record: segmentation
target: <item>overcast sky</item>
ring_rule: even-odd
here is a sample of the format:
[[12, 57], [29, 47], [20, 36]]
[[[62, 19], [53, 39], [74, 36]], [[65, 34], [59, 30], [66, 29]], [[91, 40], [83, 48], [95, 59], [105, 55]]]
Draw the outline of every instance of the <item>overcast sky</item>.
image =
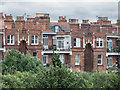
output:
[[82, 19], [89, 19], [91, 21], [96, 21], [97, 19], [96, 15], [97, 16], [108, 16], [112, 23], [115, 23], [118, 17], [118, 1], [120, 0], [0, 0], [0, 13], [1, 11], [7, 14], [11, 14], [10, 13], [16, 18], [17, 15], [24, 15], [25, 12], [30, 17], [35, 17], [35, 13], [39, 12], [42, 13], [49, 13], [50, 15], [51, 21], [57, 21], [59, 16], [65, 16], [68, 18], [66, 19], [75, 18], [79, 19], [79, 23], [80, 21], [81, 23]]

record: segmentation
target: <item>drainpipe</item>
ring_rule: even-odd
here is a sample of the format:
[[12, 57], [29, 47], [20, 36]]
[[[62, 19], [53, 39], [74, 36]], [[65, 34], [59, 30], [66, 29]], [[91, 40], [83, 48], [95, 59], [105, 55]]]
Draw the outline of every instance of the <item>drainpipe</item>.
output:
[[5, 53], [5, 28], [3, 31], [3, 39], [4, 51]]
[[18, 30], [18, 46], [19, 44], [19, 28]]
[[29, 28], [28, 30], [28, 47], [29, 45]]
[[93, 34], [93, 48], [95, 48], [95, 40], [94, 31]]
[[117, 36], [118, 34], [118, 29], [119, 29], [117, 25]]
[[83, 33], [83, 48], [85, 48], [85, 33]]

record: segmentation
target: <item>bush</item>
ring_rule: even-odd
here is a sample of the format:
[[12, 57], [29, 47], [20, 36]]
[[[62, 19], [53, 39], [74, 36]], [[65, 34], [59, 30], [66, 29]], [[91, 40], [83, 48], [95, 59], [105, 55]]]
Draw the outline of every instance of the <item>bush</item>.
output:
[[21, 71], [22, 72], [27, 71], [35, 73], [36, 72], [40, 69], [40, 66], [42, 69], [42, 65], [41, 62], [36, 60], [36, 59], [26, 55], [25, 57], [24, 54], [19, 53], [21, 52], [17, 52], [14, 50], [10, 50], [12, 51], [8, 51], [5, 56], [5, 58], [2, 62], [2, 74], [8, 74], [8, 73], [10, 74], [14, 74], [16, 70], [17, 71]]
[[95, 71], [93, 72], [72, 72], [66, 68], [62, 65], [59, 59], [59, 55], [53, 55], [52, 62], [50, 66], [51, 67], [43, 67], [43, 66], [40, 62], [29, 56], [25, 56], [19, 52], [14, 51], [16, 50], [12, 50], [7, 52], [5, 60], [1, 63], [3, 63], [3, 75], [0, 74], [1, 77], [2, 75], [2, 87], [5, 88], [120, 88], [120, 78], [119, 73], [110, 73], [112, 72], [107, 73]]

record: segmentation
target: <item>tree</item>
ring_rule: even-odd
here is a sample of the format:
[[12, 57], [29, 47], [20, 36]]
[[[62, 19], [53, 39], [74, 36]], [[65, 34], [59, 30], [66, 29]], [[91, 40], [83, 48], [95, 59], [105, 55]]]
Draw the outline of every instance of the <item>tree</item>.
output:
[[51, 64], [55, 67], [57, 66], [61, 67], [61, 63], [62, 64], [59, 58], [59, 54], [58, 53], [56, 54], [53, 52]]
[[26, 56], [25, 56], [19, 52], [14, 51], [16, 50], [11, 50], [6, 53], [6, 55], [5, 60], [1, 63], [3, 63], [3, 75], [0, 74], [0, 78], [2, 75], [2, 83], [2, 87], [5, 88], [120, 88], [120, 81], [119, 83], [120, 78], [119, 73], [111, 73], [97, 72], [99, 71], [93, 72], [72, 72], [66, 68], [65, 67], [65, 66], [61, 64], [58, 54], [52, 56], [52, 62], [50, 66], [50, 67], [47, 68], [43, 66], [40, 62], [31, 57], [30, 55]]
[[5, 58], [2, 62], [2, 74], [8, 74], [6, 73], [13, 74], [16, 72], [14, 71], [22, 71], [20, 72], [28, 71], [34, 73], [38, 71], [39, 69], [43, 67], [40, 61], [38, 61], [34, 58], [29, 56], [29, 55], [24, 56], [24, 54], [21, 54], [21, 53], [14, 50], [11, 50], [7, 52], [5, 56]]

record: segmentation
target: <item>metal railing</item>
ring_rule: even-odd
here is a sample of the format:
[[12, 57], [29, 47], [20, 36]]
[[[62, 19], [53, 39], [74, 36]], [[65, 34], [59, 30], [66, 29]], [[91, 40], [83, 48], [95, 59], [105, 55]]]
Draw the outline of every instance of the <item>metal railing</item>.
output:
[[42, 50], [45, 51], [54, 51], [52, 50], [58, 51], [56, 50], [61, 51], [70, 51], [70, 49], [71, 51], [70, 46], [65, 46], [61, 47], [61, 48], [55, 45], [51, 46], [44, 46], [43, 44]]
[[107, 48], [107, 52], [110, 52], [113, 53], [111, 52], [120, 53], [120, 47], [118, 46], [117, 46], [113, 48]]

